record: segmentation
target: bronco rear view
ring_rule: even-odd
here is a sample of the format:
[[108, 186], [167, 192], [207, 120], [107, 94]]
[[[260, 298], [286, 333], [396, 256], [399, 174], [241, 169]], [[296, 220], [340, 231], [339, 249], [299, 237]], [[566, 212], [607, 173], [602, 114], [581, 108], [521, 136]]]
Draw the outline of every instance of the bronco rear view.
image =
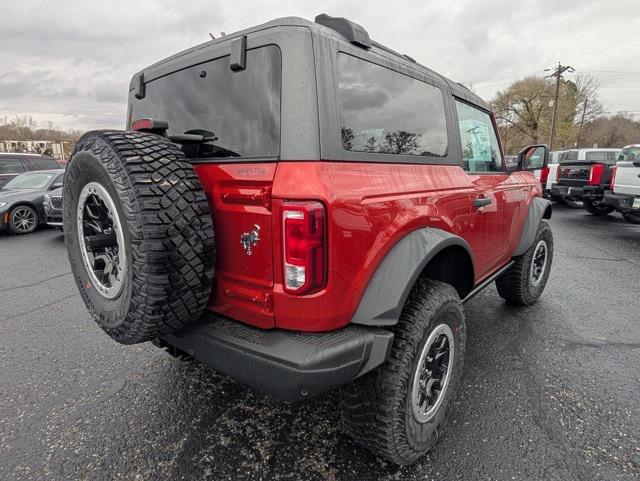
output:
[[505, 301], [525, 306], [535, 303], [544, 290], [552, 263], [551, 205], [531, 171], [546, 167], [549, 149], [541, 144], [522, 149], [516, 172], [507, 172], [491, 107], [467, 89], [373, 40], [362, 26], [345, 19], [320, 15], [312, 22], [297, 18], [283, 18], [202, 44], [159, 62], [134, 75], [130, 85], [127, 131], [94, 131], [83, 135], [66, 169], [63, 198], [65, 240], [74, 277], [89, 312], [105, 332], [122, 344], [150, 341], [177, 356], [195, 358], [252, 387], [283, 400], [296, 401], [339, 387], [345, 431], [374, 452], [400, 465], [414, 462], [435, 444], [451, 415], [461, 377], [467, 336], [462, 304], [494, 281]]

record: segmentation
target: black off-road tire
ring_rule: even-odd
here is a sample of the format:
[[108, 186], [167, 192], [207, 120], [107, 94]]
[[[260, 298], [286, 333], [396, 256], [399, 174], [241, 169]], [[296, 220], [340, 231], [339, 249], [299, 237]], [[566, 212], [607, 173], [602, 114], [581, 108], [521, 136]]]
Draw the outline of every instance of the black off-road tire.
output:
[[636, 225], [640, 224], [640, 213], [622, 212], [621, 213], [622, 217], [628, 222], [632, 224], [636, 224]]
[[[535, 239], [531, 247], [522, 255], [517, 257], [513, 266], [496, 280], [496, 285], [499, 295], [508, 302], [514, 304], [524, 306], [529, 306], [536, 302], [541, 295], [547, 283], [553, 259], [553, 237], [551, 229], [547, 222], [543, 220], [539, 224]], [[531, 273], [533, 266], [533, 258], [541, 242], [544, 242], [546, 246], [546, 262], [539, 282], [536, 286], [532, 282]]]
[[584, 200], [583, 203], [584, 209], [593, 215], [598, 216], [605, 216], [609, 214], [616, 209], [612, 206], [608, 205], [603, 202], [599, 201], [588, 200]]
[[551, 195], [550, 197], [552, 201], [559, 205], [565, 205], [566, 202], [564, 197], [563, 197], [559, 195]]
[[[346, 431], [354, 440], [381, 457], [400, 465], [412, 464], [431, 449], [443, 434], [454, 406], [454, 398], [460, 382], [463, 368], [466, 331], [464, 317], [459, 296], [450, 284], [420, 278], [414, 287], [407, 301], [400, 319], [394, 330], [395, 336], [388, 361], [379, 368], [367, 374], [341, 389], [341, 410], [343, 425]], [[433, 330], [443, 324], [448, 325], [453, 333], [454, 354], [450, 366], [452, 371], [440, 405], [431, 418], [422, 424], [415, 418], [412, 406], [412, 393], [414, 378], [422, 349]]]
[[[199, 317], [205, 309], [211, 290], [214, 261], [214, 242], [212, 220], [205, 193], [193, 168], [178, 147], [165, 138], [149, 133], [104, 130], [89, 132], [81, 138], [66, 169], [63, 196], [64, 236], [75, 281], [89, 312], [104, 331], [121, 344], [132, 344], [151, 340], [164, 334], [178, 331]], [[113, 200], [124, 236], [126, 267], [120, 291], [116, 298], [107, 298], [92, 283], [80, 246], [84, 240], [78, 231], [78, 206], [80, 193], [90, 182], [100, 184]]]

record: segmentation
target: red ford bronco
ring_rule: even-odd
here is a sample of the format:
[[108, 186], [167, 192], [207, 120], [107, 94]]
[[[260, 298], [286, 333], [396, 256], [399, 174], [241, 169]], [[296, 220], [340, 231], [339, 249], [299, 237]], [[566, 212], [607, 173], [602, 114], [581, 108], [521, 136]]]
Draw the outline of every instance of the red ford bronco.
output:
[[114, 340], [127, 344], [151, 341], [175, 355], [193, 357], [254, 388], [284, 400], [300, 400], [340, 387], [345, 428], [357, 441], [397, 464], [412, 463], [436, 443], [450, 416], [462, 372], [466, 338], [463, 303], [495, 280], [500, 296], [512, 303], [528, 306], [540, 298], [552, 264], [551, 207], [531, 171], [545, 167], [548, 157], [547, 146], [528, 146], [519, 154], [517, 172], [507, 172], [491, 107], [467, 89], [371, 39], [365, 29], [349, 20], [321, 15], [312, 22], [297, 18], [284, 18], [216, 39], [163, 60], [137, 73], [130, 84], [127, 131], [94, 131], [83, 135], [66, 170], [63, 199], [65, 239], [75, 280], [90, 314]]

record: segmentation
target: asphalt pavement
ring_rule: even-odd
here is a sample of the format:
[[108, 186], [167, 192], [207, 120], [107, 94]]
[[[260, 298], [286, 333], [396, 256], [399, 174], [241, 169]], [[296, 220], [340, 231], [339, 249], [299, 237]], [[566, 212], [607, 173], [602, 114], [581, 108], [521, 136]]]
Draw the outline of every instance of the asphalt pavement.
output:
[[468, 336], [465, 372], [453, 419], [437, 447], [415, 465], [401, 468], [374, 457], [340, 432], [338, 397], [332, 392], [306, 403], [290, 405], [273, 401], [195, 361], [181, 362], [151, 345], [123, 346], [115, 343], [95, 325], [86, 312], [71, 277], [62, 235], [47, 228], [23, 237], [0, 235], [0, 480], [196, 480], [200, 479], [295, 480], [582, 480], [640, 480], [640, 227], [625, 223], [618, 214], [599, 219], [584, 212], [557, 207], [551, 222], [555, 239], [555, 256], [551, 277], [541, 300], [530, 309], [507, 307], [492, 286], [466, 305]]

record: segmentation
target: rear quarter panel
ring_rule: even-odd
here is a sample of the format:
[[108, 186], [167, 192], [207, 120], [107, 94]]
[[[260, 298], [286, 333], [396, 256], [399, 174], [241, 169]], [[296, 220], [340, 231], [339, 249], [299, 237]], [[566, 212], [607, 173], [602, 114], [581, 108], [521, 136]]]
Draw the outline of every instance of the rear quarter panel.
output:
[[[378, 265], [394, 245], [410, 232], [423, 227], [436, 228], [458, 235], [471, 243], [478, 211], [471, 206], [471, 198], [478, 189], [477, 183], [482, 181], [482, 176], [471, 176], [455, 165], [382, 164], [375, 163], [327, 162], [279, 162], [273, 187], [274, 274], [274, 310], [276, 327], [294, 329], [304, 325], [304, 330], [317, 331], [330, 330], [346, 325], [355, 311], [361, 297]], [[312, 199], [321, 201], [327, 208], [328, 227], [328, 282], [324, 289], [310, 296], [299, 297], [286, 294], [283, 290], [280, 209], [283, 200]], [[527, 212], [527, 207], [533, 195], [541, 195], [540, 186], [531, 173], [519, 172], [508, 176], [505, 181], [512, 189], [506, 189], [504, 193], [513, 219], [508, 229], [497, 234], [508, 237], [510, 250], [505, 257], [506, 262], [517, 245]], [[405, 278], [394, 282], [408, 282]]]

